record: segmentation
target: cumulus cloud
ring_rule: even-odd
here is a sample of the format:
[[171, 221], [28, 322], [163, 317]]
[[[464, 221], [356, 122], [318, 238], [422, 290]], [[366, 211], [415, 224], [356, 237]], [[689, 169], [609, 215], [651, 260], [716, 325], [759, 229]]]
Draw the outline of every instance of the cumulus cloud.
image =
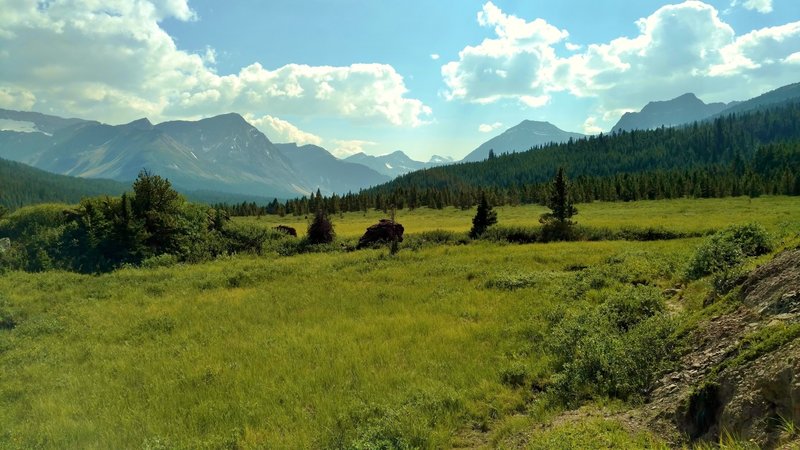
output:
[[[604, 43], [592, 43], [582, 49], [567, 42], [568, 32], [539, 19], [528, 21], [505, 13], [489, 0], [476, 18], [479, 25], [493, 28], [495, 36], [475, 46], [466, 46], [459, 54], [458, 60], [442, 65], [442, 76], [447, 88], [445, 98], [483, 104], [509, 100], [533, 108], [547, 104], [554, 92], [566, 92], [576, 97], [597, 99], [596, 120], [584, 126], [587, 132], [609, 124], [605, 119], [614, 111], [640, 108], [649, 100], [672, 98], [687, 92], [695, 92], [712, 101], [746, 98], [781, 85], [796, 81], [795, 53], [800, 46], [800, 22], [756, 30], [737, 37], [733, 28], [722, 20], [714, 7], [700, 1], [690, 0], [679, 4], [664, 6], [636, 22], [639, 32], [631, 37], [623, 36]], [[567, 56], [559, 55], [556, 48], [565, 48], [573, 53]], [[748, 1], [754, 5], [758, 3], [765, 8], [768, 2]]]
[[364, 147], [377, 145], [377, 143], [375, 142], [363, 140], [333, 140], [334, 146], [331, 152], [336, 157], [343, 158], [364, 151]]
[[448, 89], [445, 97], [451, 100], [459, 99], [477, 103], [492, 103], [504, 99], [519, 99], [520, 94], [539, 98], [535, 103], [545, 103], [547, 85], [545, 81], [554, 77], [553, 71], [556, 67], [557, 57], [552, 45], [567, 38], [568, 33], [553, 26], [541, 19], [528, 22], [515, 16], [506, 14], [490, 1], [485, 4], [476, 17], [481, 26], [494, 28], [496, 38], [486, 39], [477, 46], [468, 46], [459, 52], [459, 60], [447, 63], [442, 67], [441, 72]]
[[102, 2], [91, 0], [70, 0], [59, 2], [38, 2], [34, 0], [22, 0], [0, 10], [0, 64], [4, 68], [0, 84], [0, 106], [70, 114], [121, 122], [146, 115], [154, 120], [201, 117], [232, 110], [257, 116], [310, 115], [337, 117], [411, 127], [427, 123], [431, 109], [419, 100], [409, 97], [403, 78], [392, 66], [384, 64], [355, 64], [343, 67], [292, 65], [269, 69], [255, 62], [231, 74], [217, 74], [215, 50], [209, 48], [198, 54], [180, 50], [159, 23], [168, 18], [186, 21], [198, 19], [185, 0], [110, 0]]
[[302, 130], [289, 122], [273, 116], [267, 115], [260, 117], [256, 117], [251, 114], [246, 114], [244, 117], [248, 122], [260, 130], [273, 142], [292, 142], [300, 145], [311, 144], [321, 146], [323, 141], [321, 137]]
[[435, 61], [440, 59], [440, 55], [436, 53], [432, 53], [434, 54], [430, 54], [430, 58]]
[[483, 133], [488, 133], [498, 129], [502, 127], [504, 125], [503, 124], [499, 122], [494, 122], [496, 123], [488, 124], [480, 124], [478, 130]]

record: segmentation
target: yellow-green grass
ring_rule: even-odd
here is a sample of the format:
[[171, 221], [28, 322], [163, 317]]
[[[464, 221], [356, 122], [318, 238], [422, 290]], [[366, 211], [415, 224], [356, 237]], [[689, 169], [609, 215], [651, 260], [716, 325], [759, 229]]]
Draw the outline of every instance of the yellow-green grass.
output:
[[[564, 301], [564, 282], [572, 275], [563, 268], [576, 264], [596, 264], [617, 253], [684, 257], [692, 248], [686, 240], [648, 243], [605, 242], [510, 246], [483, 244], [432, 247], [391, 257], [379, 250], [345, 253], [309, 254], [283, 258], [236, 257], [203, 264], [153, 269], [126, 269], [97, 277], [65, 273], [7, 273], [0, 281], [5, 306], [19, 322], [15, 329], [0, 332], [0, 448], [58, 448], [219, 447], [235, 442], [247, 448], [314, 448], [339, 445], [342, 432], [365, 433], [359, 426], [375, 422], [377, 427], [400, 427], [400, 433], [430, 447], [446, 447], [461, 429], [487, 425], [525, 407], [530, 392], [502, 384], [501, 372], [514, 362], [523, 362], [531, 373], [543, 370], [542, 341], [547, 331], [546, 314]], [[527, 274], [536, 280], [533, 287], [511, 291], [487, 288], [487, 281], [508, 274]]]
[[[238, 256], [196, 265], [121, 270], [99, 277], [57, 272], [34, 274], [11, 272], [0, 276], [0, 314], [10, 314], [16, 323], [14, 329], [0, 328], [0, 448], [280, 448], [321, 448], [386, 437], [429, 448], [445, 448], [476, 432], [478, 443], [503, 443], [510, 434], [552, 414], [530, 411], [549, 407], [533, 401], [532, 390], [502, 382], [507, 369], [522, 367], [530, 380], [548, 377], [549, 360], [544, 344], [552, 317], [587, 304], [572, 297], [577, 268], [621, 261], [602, 274], [619, 272], [670, 287], [700, 239], [652, 242], [586, 242], [516, 245], [476, 242], [466, 245], [425, 247], [389, 256], [386, 250], [305, 254], [294, 256]], [[656, 226], [693, 231], [758, 220], [774, 232], [798, 229], [798, 199], [774, 197], [757, 199], [695, 200], [581, 205], [581, 223], [598, 226]], [[612, 422], [593, 422], [570, 428], [556, 427], [540, 437], [555, 441], [635, 447], [653, 439], [647, 434], [629, 434]], [[467, 230], [473, 211], [419, 209], [397, 215], [411, 234], [432, 229]], [[500, 223], [526, 225], [537, 223], [538, 207], [500, 208]], [[357, 236], [381, 215], [371, 212], [369, 217], [351, 213], [339, 220], [340, 235]], [[522, 289], [507, 290], [493, 280], [526, 280]], [[288, 223], [276, 217], [242, 219], [261, 224]], [[602, 290], [583, 295], [589, 302], [601, 298]], [[597, 435], [595, 440], [581, 440], [583, 431]]]
[[[659, 227], [678, 232], [700, 232], [719, 229], [732, 224], [741, 224], [757, 221], [771, 231], [783, 233], [787, 230], [800, 229], [800, 197], [765, 196], [757, 198], [742, 197], [718, 199], [681, 199], [629, 202], [597, 202], [577, 205], [579, 212], [574, 218], [581, 225], [618, 229], [624, 227]], [[397, 210], [396, 220], [405, 227], [406, 233], [413, 234], [437, 229], [460, 232], [469, 231], [476, 209], [462, 210], [450, 207], [440, 210], [425, 208]], [[345, 238], [361, 237], [367, 227], [388, 216], [384, 212], [371, 209], [367, 212], [346, 213], [332, 217], [338, 235]], [[498, 224], [510, 226], [527, 226], [538, 225], [538, 217], [548, 209], [538, 205], [496, 207]], [[270, 227], [282, 224], [295, 227], [301, 235], [305, 233], [310, 217], [265, 215], [261, 217], [243, 217], [234, 219], [238, 222]]]

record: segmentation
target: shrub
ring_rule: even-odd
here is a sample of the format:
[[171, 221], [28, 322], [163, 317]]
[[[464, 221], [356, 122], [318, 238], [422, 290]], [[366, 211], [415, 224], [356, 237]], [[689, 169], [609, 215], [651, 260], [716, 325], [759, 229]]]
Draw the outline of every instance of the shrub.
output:
[[664, 304], [660, 292], [657, 288], [648, 286], [629, 286], [623, 290], [615, 293], [608, 298], [600, 307], [600, 313], [610, 320], [620, 331], [625, 332], [629, 330], [641, 322], [655, 315], [664, 311]]
[[307, 231], [307, 241], [312, 244], [324, 244], [331, 243], [334, 239], [335, 235], [334, 228], [327, 214], [323, 210], [317, 211], [313, 220], [310, 224]]
[[495, 226], [487, 230], [481, 237], [494, 242], [505, 242], [523, 244], [537, 242], [541, 240], [541, 227], [506, 226]]
[[[554, 374], [552, 382], [552, 390], [565, 404], [573, 406], [582, 400], [599, 396], [607, 396], [625, 400], [638, 399], [644, 396], [658, 375], [671, 364], [675, 356], [674, 323], [666, 314], [656, 313], [649, 315], [653, 305], [650, 293], [639, 292], [633, 296], [648, 300], [638, 301], [614, 299], [610, 306], [603, 306], [566, 319], [557, 325], [548, 340], [548, 347], [554, 359]], [[625, 311], [627, 317], [636, 317], [622, 322], [629, 324], [627, 328], [620, 327], [618, 321], [602, 313], [614, 309]], [[635, 303], [640, 303], [640, 308], [630, 308]], [[620, 309], [619, 304], [627, 305]]]
[[740, 226], [731, 226], [709, 237], [696, 251], [689, 265], [686, 275], [689, 280], [698, 279], [706, 275], [727, 270], [738, 265], [748, 256], [757, 256], [769, 252], [772, 248], [771, 239], [765, 229], [756, 223]]

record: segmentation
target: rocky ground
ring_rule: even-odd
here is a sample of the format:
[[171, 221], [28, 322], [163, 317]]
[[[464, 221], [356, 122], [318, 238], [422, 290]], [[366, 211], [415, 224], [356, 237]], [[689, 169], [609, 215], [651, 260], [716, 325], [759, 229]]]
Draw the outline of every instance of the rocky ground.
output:
[[657, 432], [676, 446], [697, 441], [719, 442], [720, 436], [733, 436], [738, 440], [749, 442], [763, 448], [798, 448], [800, 441], [797, 429], [800, 422], [800, 249], [783, 252], [750, 274], [734, 294], [741, 303], [734, 311], [712, 318], [693, 331], [687, 342], [692, 343], [675, 370], [665, 375], [656, 385], [647, 404], [629, 415]]

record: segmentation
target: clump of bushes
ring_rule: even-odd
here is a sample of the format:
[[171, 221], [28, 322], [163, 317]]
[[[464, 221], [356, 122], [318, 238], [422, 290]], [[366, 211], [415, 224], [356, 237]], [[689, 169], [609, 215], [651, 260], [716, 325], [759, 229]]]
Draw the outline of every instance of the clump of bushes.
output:
[[635, 400], [643, 398], [658, 375], [668, 366], [675, 356], [674, 323], [664, 312], [663, 302], [657, 289], [644, 286], [631, 286], [609, 297], [600, 305], [563, 320], [557, 324], [549, 339], [549, 349], [554, 358], [554, 373], [551, 390], [567, 405], [574, 405], [584, 399], [601, 396], [613, 397], [625, 400]]
[[7, 268], [31, 271], [61, 269], [86, 273], [105, 272], [126, 265], [140, 265], [157, 266], [179, 262], [197, 262], [225, 254], [244, 252], [260, 252], [269, 236], [267, 231], [231, 226], [224, 212], [201, 205], [189, 203], [172, 188], [169, 181], [143, 170], [132, 186], [132, 193], [116, 197], [85, 198], [75, 208], [64, 205], [40, 205], [20, 209], [0, 222], [0, 236], [11, 238], [12, 247], [1, 256], [0, 263]]
[[772, 251], [772, 241], [767, 231], [760, 224], [748, 224], [731, 226], [709, 237], [696, 251], [687, 269], [686, 276], [689, 280], [694, 280], [713, 273], [723, 272], [737, 266], [743, 262], [746, 257], [759, 256]]

